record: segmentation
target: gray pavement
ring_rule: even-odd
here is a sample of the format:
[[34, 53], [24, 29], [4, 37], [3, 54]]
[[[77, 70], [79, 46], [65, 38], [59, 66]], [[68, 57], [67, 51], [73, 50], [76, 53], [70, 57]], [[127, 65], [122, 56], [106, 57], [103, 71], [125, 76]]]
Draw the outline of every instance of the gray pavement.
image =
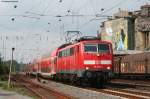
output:
[[31, 98], [30, 97], [21, 95], [15, 92], [6, 91], [1, 89], [0, 90], [0, 99], [33, 99]]

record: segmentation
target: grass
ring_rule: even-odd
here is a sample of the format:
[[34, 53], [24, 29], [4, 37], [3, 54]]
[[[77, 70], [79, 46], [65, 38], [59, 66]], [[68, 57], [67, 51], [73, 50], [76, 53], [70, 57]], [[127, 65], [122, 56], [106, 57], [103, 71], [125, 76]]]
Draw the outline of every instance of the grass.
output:
[[25, 96], [28, 96], [34, 99], [36, 99], [38, 98], [32, 95], [34, 94], [31, 93], [25, 88], [16, 84], [17, 83], [12, 82], [10, 87], [9, 89], [7, 83], [8, 85], [8, 81], [1, 81], [0, 79], [0, 89], [6, 90], [9, 91], [13, 91]]
[[0, 88], [5, 90], [9, 90], [10, 92], [11, 88], [7, 88], [9, 87], [7, 86], [8, 82], [6, 81], [0, 81]]

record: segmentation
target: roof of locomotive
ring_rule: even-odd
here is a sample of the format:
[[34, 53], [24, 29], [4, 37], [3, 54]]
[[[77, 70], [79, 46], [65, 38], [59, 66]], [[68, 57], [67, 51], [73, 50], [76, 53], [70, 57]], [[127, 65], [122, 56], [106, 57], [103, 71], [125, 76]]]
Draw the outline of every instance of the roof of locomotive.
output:
[[96, 43], [97, 42], [106, 43], [110, 43], [111, 45], [111, 42], [107, 41], [101, 41], [99, 38], [95, 37], [93, 38], [81, 38], [77, 40], [75, 40], [75, 41], [71, 43], [67, 43], [62, 45], [60, 47], [59, 46], [57, 51], [63, 49], [76, 45], [82, 43], [91, 42]]
[[101, 40], [99, 38], [91, 36], [84, 36], [78, 39], [76, 39], [72, 42], [67, 43], [63, 44], [57, 48], [60, 49], [66, 47], [70, 45], [72, 45], [83, 41], [87, 41], [96, 40]]

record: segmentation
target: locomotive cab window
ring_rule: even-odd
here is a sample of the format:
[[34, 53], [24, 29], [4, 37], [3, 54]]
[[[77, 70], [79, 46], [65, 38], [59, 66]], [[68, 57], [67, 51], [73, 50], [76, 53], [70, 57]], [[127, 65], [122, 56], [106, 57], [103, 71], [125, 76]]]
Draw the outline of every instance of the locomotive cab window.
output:
[[98, 44], [98, 52], [102, 53], [109, 52], [109, 45], [107, 44]]
[[73, 49], [74, 50], [73, 48], [70, 48], [65, 51], [67, 52], [66, 56], [72, 56], [74, 53]]
[[106, 53], [107, 52], [108, 54], [109, 50], [109, 44], [105, 44], [101, 43], [103, 44], [85, 44], [84, 47], [84, 51], [87, 52], [93, 52], [96, 53], [94, 52], [99, 53]]
[[63, 57], [72, 56], [74, 53], [74, 48], [70, 48], [65, 50], [59, 52], [58, 58], [59, 57]]
[[87, 52], [97, 52], [97, 44], [85, 44], [84, 47], [84, 51]]
[[70, 48], [70, 56], [74, 54], [74, 48]]

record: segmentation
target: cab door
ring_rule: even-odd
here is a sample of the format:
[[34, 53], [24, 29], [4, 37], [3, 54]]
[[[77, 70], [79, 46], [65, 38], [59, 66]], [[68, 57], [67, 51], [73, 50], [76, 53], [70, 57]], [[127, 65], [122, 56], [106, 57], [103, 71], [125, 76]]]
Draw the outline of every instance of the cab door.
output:
[[57, 66], [57, 57], [52, 57], [51, 60], [51, 74], [56, 74]]
[[81, 66], [80, 62], [81, 60], [80, 51], [80, 47], [81, 46], [77, 45], [75, 47], [75, 54], [74, 52], [75, 56], [74, 54], [75, 58], [74, 56], [75, 69], [76, 70], [80, 69], [80, 64]]

